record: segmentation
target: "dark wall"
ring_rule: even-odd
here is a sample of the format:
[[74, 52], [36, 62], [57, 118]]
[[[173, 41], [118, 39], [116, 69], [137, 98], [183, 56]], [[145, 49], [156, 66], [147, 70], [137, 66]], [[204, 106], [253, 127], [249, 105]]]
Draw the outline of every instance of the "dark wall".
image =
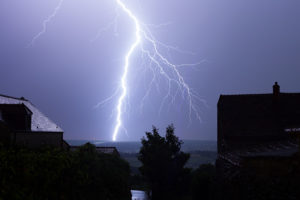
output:
[[26, 146], [30, 148], [37, 148], [46, 145], [48, 145], [61, 148], [63, 144], [63, 133], [61, 132], [19, 132], [17, 133], [16, 134], [16, 145], [22, 146]]
[[218, 105], [218, 152], [220, 152], [243, 148], [247, 148], [248, 145], [263, 144], [267, 142], [281, 141], [289, 138], [289, 135], [285, 132], [285, 128], [300, 128], [300, 94], [294, 93], [296, 94], [281, 94], [274, 99], [273, 94], [251, 95], [235, 95], [221, 96]]
[[2, 119], [11, 129], [21, 131], [19, 130], [26, 131], [30, 131], [31, 129], [32, 112], [23, 104], [0, 104], [1, 116]]
[[13, 135], [10, 129], [1, 121], [0, 122], [0, 143], [5, 144], [3, 145], [7, 145], [11, 144]]

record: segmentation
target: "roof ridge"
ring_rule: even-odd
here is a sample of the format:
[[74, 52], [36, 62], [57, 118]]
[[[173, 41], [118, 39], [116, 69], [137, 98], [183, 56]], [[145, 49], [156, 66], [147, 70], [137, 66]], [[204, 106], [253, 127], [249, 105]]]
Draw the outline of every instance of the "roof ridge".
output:
[[[253, 93], [251, 94], [220, 94], [220, 96], [254, 96], [261, 95], [261, 96], [265, 95], [265, 96], [269, 95], [273, 95], [273, 93]], [[279, 95], [300, 95], [300, 93], [294, 92], [280, 92]]]
[[274, 93], [253, 93], [251, 94], [220, 94], [220, 96], [249, 96], [264, 95], [271, 95]]
[[19, 98], [6, 95], [0, 94], [0, 96], [8, 98], [10, 98], [18, 100], [25, 101], [29, 102], [29, 100], [28, 100], [23, 97], [21, 97]]

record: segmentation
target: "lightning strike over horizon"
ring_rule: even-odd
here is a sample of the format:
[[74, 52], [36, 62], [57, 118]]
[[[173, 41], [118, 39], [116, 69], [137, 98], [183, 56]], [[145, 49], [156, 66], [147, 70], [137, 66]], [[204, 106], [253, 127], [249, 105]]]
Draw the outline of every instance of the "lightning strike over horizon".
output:
[[113, 134], [112, 139], [114, 141], [116, 141], [116, 138], [120, 128], [122, 124], [122, 120], [121, 120], [123, 101], [127, 94], [127, 85], [126, 81], [128, 72], [129, 64], [129, 60], [136, 47], [139, 45], [141, 38], [140, 31], [141, 31], [139, 22], [138, 20], [133, 14], [121, 1], [122, 0], [117, 0], [117, 4], [122, 8], [134, 22], [135, 26], [135, 36], [136, 38], [134, 42], [131, 46], [129, 50], [126, 55], [125, 60], [124, 71], [121, 79], [121, 83], [122, 93], [118, 100], [117, 109], [117, 114], [116, 123]]
[[[128, 74], [132, 64], [130, 62], [132, 55], [137, 49], [139, 47], [143, 62], [144, 62], [143, 67], [145, 71], [150, 70], [152, 77], [144, 96], [141, 99], [141, 103], [140, 108], [143, 108], [145, 100], [149, 97], [152, 87], [156, 86], [157, 92], [163, 88], [159, 84], [159, 74], [167, 84], [166, 93], [162, 100], [159, 110], [159, 114], [167, 101], [170, 100], [169, 106], [174, 105], [177, 96], [181, 96], [181, 98], [187, 102], [188, 109], [189, 121], [191, 122], [193, 114], [199, 121], [202, 121], [200, 115], [200, 109], [197, 103], [200, 102], [206, 105], [206, 102], [202, 99], [199, 96], [185, 81], [178, 68], [189, 67], [193, 67], [198, 66], [205, 61], [194, 63], [178, 64], [174, 64], [165, 56], [161, 53], [160, 49], [165, 49], [168, 53], [171, 51], [175, 51], [182, 54], [189, 54], [194, 55], [194, 53], [182, 50], [175, 46], [167, 45], [157, 40], [151, 32], [149, 27], [159, 28], [171, 24], [170, 22], [163, 24], [156, 25], [150, 24], [145, 24], [139, 21], [136, 15], [126, 6], [122, 0], [115, 0], [117, 5], [128, 17], [134, 23], [134, 33], [135, 37], [133, 42], [128, 49], [124, 58], [123, 73], [122, 73], [119, 86], [111, 96], [98, 103], [95, 107], [98, 107], [111, 101], [118, 95], [117, 104], [114, 110], [116, 113], [116, 117], [111, 140], [116, 141], [121, 128], [123, 128], [127, 135], [127, 131], [123, 124], [122, 117], [125, 111], [125, 101], [128, 94]], [[58, 4], [55, 8], [52, 14], [47, 17], [43, 22], [43, 29], [35, 35], [28, 46], [33, 46], [38, 38], [42, 36], [47, 30], [47, 25], [57, 14], [61, 7], [64, 0], [59, 0]], [[116, 27], [117, 20], [119, 13], [117, 15], [112, 22], [102, 29], [99, 29], [97, 35], [90, 41], [93, 42], [99, 38], [102, 32], [106, 31], [115, 24], [115, 36], [117, 36]], [[145, 64], [147, 60], [149, 63]]]
[[[117, 3], [128, 16], [135, 24], [135, 40], [129, 49], [125, 57], [125, 61], [124, 70], [123, 74], [121, 78], [121, 84], [122, 92], [118, 99], [117, 108], [117, 113], [116, 122], [113, 133], [112, 138], [113, 141], [116, 141], [119, 130], [122, 125], [122, 109], [127, 92], [127, 78], [128, 70], [130, 66], [130, 58], [137, 46], [141, 44], [141, 48], [142, 54], [146, 56], [150, 61], [150, 66], [153, 73], [153, 77], [149, 86], [153, 85], [156, 78], [155, 71], [159, 71], [159, 72], [168, 82], [168, 91], [164, 98], [162, 102], [161, 107], [164, 105], [166, 100], [171, 97], [173, 104], [179, 91], [184, 99], [186, 97], [189, 105], [189, 116], [190, 120], [193, 111], [197, 119], [201, 120], [201, 118], [197, 107], [194, 103], [194, 98], [202, 101], [198, 96], [188, 85], [180, 73], [177, 68], [184, 66], [194, 66], [199, 65], [199, 63], [191, 64], [184, 64], [176, 65], [172, 63], [165, 57], [161, 54], [159, 50], [159, 46], [163, 46], [169, 50], [172, 49], [177, 51], [181, 51], [176, 47], [168, 46], [156, 40], [146, 25], [139, 22], [137, 18], [129, 8], [120, 0], [116, 0]], [[176, 93], [172, 96], [171, 91], [172, 83], [176, 83], [174, 84], [177, 85], [177, 89]], [[142, 39], [150, 44], [151, 49], [147, 49], [147, 47], [140, 43]], [[146, 93], [142, 100], [142, 105], [145, 98], [149, 95], [151, 86]], [[170, 74], [166, 73], [171, 70]], [[152, 65], [154, 63], [155, 67]]]

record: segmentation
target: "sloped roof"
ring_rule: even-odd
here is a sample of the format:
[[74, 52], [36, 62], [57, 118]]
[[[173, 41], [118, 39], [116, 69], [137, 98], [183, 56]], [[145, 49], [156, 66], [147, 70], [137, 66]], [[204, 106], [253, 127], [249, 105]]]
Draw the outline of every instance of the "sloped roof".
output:
[[261, 111], [265, 111], [268, 109], [273, 108], [274, 102], [275, 101], [276, 101], [282, 110], [280, 111], [283, 111], [287, 109], [290, 110], [294, 110], [300, 108], [300, 93], [280, 93], [276, 98], [273, 93], [269, 93], [271, 94], [250, 94], [228, 95], [220, 95], [218, 105], [223, 108], [226, 109], [230, 108], [230, 109], [234, 108], [238, 109], [247, 107], [248, 110], [254, 112], [258, 110]]
[[246, 148], [238, 150], [221, 153], [218, 156], [223, 159], [228, 161], [229, 162], [233, 165], [238, 166], [240, 166], [241, 161], [245, 158], [266, 157], [289, 157], [298, 152], [299, 150], [299, 146], [297, 142], [293, 140], [285, 140], [287, 141], [276, 142], [272, 142], [265, 144], [258, 144], [250, 148]]
[[32, 113], [31, 131], [46, 132], [63, 132], [63, 130], [56, 124], [47, 117], [41, 112], [29, 101], [24, 98], [17, 98], [4, 95], [1, 95], [0, 93], [0, 104], [24, 104]]
[[[102, 147], [96, 146], [96, 151], [99, 153], [114, 154], [119, 155], [119, 153], [116, 147]], [[80, 148], [82, 146], [70, 146], [70, 150], [72, 151], [76, 151], [75, 150]]]
[[233, 122], [232, 128], [242, 128], [248, 131], [251, 131], [253, 127], [262, 127], [260, 128], [269, 127], [267, 128], [274, 127], [276, 121], [283, 126], [282, 128], [288, 127], [299, 126], [300, 124], [300, 93], [281, 93], [277, 96], [271, 93], [272, 94], [256, 94], [234, 95], [220, 95], [218, 105], [218, 109], [221, 116], [222, 114], [222, 119], [227, 121]]
[[118, 152], [116, 147], [96, 147], [96, 149], [98, 152], [111, 154], [116, 153]]

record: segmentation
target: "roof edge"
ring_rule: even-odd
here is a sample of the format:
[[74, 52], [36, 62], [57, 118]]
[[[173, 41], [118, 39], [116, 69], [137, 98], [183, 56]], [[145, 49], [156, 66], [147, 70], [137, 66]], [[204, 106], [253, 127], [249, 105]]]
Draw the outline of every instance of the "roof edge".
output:
[[[267, 95], [273, 95], [273, 93], [253, 93], [249, 94], [220, 94], [220, 97], [227, 96], [255, 96], [262, 95], [260, 96]], [[292, 93], [280, 92], [279, 95], [300, 95], [300, 93]]]
[[0, 96], [8, 98], [10, 98], [18, 100], [25, 101], [29, 102], [29, 100], [28, 100], [23, 97], [21, 97], [19, 98], [6, 95], [0, 94]]

